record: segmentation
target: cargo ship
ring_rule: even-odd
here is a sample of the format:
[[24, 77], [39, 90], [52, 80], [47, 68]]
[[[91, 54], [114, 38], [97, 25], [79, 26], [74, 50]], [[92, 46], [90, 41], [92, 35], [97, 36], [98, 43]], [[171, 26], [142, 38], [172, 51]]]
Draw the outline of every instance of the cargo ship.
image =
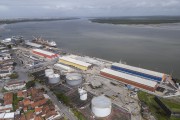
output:
[[36, 37], [38, 38], [34, 37], [34, 40], [33, 38], [32, 42], [44, 45], [52, 47], [56, 47], [56, 45], [57, 45], [55, 41], [51, 41], [45, 40], [40, 37]]

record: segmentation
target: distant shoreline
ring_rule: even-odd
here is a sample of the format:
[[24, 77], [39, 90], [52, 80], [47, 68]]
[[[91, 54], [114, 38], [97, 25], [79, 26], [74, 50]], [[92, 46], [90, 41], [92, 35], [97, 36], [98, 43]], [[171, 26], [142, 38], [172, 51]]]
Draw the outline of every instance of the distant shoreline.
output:
[[179, 16], [175, 17], [163, 17], [160, 16], [156, 17], [115, 17], [99, 18], [94, 18], [88, 19], [92, 22], [97, 23], [115, 24], [120, 24], [135, 25], [148, 25], [159, 24], [174, 23], [180, 23], [180, 18]]
[[35, 19], [37, 18], [33, 19], [28, 19], [24, 18], [26, 19], [12, 19], [0, 20], [0, 25], [3, 24], [10, 24], [24, 22], [39, 22], [52, 21], [66, 20], [71, 20], [80, 19], [78, 18], [50, 18], [46, 19], [42, 18], [39, 18]]

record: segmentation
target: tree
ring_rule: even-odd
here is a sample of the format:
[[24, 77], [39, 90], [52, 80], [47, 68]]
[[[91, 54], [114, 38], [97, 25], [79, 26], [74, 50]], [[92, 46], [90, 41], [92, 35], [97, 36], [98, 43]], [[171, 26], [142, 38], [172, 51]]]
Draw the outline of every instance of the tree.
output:
[[32, 81], [28, 81], [26, 84], [26, 88], [28, 89], [35, 86], [35, 81], [33, 79]]
[[7, 45], [7, 48], [10, 49], [13, 47], [11, 45]]
[[12, 79], [16, 79], [20, 76], [16, 73], [12, 73], [9, 77]]

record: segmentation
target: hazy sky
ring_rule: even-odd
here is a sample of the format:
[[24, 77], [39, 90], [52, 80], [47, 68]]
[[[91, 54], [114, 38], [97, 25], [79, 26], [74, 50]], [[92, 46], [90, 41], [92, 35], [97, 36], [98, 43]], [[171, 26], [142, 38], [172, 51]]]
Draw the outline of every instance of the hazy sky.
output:
[[0, 18], [7, 18], [28, 17], [54, 17], [85, 16], [89, 16], [87, 17], [96, 16], [141, 16], [146, 15], [144, 16], [151, 15], [180, 15], [180, 0], [0, 0]]

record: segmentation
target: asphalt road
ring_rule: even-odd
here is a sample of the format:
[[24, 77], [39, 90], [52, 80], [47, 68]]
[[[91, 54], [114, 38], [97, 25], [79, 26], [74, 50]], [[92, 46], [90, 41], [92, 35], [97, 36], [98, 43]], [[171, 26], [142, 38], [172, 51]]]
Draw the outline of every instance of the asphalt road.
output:
[[66, 117], [67, 118], [70, 120], [77, 120], [77, 119], [69, 109], [68, 107], [59, 102], [59, 101], [55, 95], [53, 95], [55, 94], [48, 89], [50, 88], [47, 88], [47, 87], [43, 85], [43, 86], [42, 85], [37, 83], [36, 86], [38, 87], [42, 87], [47, 91], [48, 96], [50, 97], [53, 103], [57, 105], [60, 110], [60, 111], [62, 114], [63, 112]]

